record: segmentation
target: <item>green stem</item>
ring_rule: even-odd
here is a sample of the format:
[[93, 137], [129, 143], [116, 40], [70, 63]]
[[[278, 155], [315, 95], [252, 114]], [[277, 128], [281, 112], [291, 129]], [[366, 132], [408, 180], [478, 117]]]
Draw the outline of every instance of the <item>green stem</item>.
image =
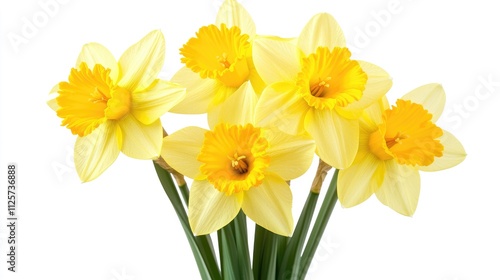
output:
[[254, 280], [251, 267], [250, 255], [249, 252], [248, 243], [247, 228], [246, 217], [242, 210], [240, 211], [236, 218], [233, 221], [234, 225], [235, 239], [237, 248], [239, 264], [240, 268], [240, 279], [247, 280]]
[[180, 191], [182, 197], [184, 201], [186, 206], [189, 204], [189, 189], [187, 185], [188, 184], [183, 184], [178, 187]]
[[308, 231], [319, 195], [318, 193], [313, 192], [309, 192], [309, 194], [293, 234], [287, 246], [280, 269], [279, 280], [298, 279], [300, 257]]
[[301, 258], [300, 265], [300, 280], [304, 279], [310, 266], [312, 260], [317, 249], [326, 227], [333, 211], [335, 205], [338, 199], [337, 190], [337, 186], [338, 170], [336, 170], [332, 179], [328, 190], [326, 194], [318, 215], [305, 248]]
[[191, 230], [186, 212], [170, 173], [165, 170], [160, 166], [154, 162], [154, 165], [156, 172], [164, 190], [172, 205], [177, 215], [186, 235], [201, 276], [203, 280], [222, 280], [221, 275], [213, 254], [205, 254], [208, 250], [205, 248], [200, 250], [200, 238], [194, 236]]
[[239, 269], [239, 265], [238, 252], [235, 239], [233, 227], [235, 226], [231, 223], [218, 230], [217, 234], [218, 238], [219, 247], [219, 251], [221, 263], [222, 275], [223, 279], [237, 279], [240, 274]]
[[277, 235], [273, 233], [268, 231], [263, 254], [262, 263], [262, 267], [260, 273], [260, 277], [256, 279], [276, 279], [277, 271], [276, 272], [277, 262], [276, 264], [278, 248]]
[[267, 237], [267, 230], [257, 224], [255, 226], [254, 245], [252, 270], [253, 270], [254, 279], [260, 279], [261, 271], [262, 267], [264, 250], [265, 244]]

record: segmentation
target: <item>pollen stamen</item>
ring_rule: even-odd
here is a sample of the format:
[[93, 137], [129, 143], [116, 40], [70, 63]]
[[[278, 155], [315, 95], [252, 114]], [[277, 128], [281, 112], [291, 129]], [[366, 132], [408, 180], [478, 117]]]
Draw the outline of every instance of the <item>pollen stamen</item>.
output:
[[322, 97], [325, 89], [330, 87], [330, 83], [329, 85], [328, 81], [331, 80], [331, 77], [328, 77], [324, 79], [325, 80], [320, 79], [320, 82], [310, 88], [311, 94], [312, 95], [316, 97]]
[[246, 156], [242, 155], [243, 156], [238, 156], [238, 154], [236, 152], [232, 158], [228, 156], [228, 157], [231, 161], [231, 164], [233, 168], [241, 174], [243, 174], [247, 172], [248, 170], [248, 165], [246, 161], [243, 159], [246, 159]]
[[228, 59], [228, 57], [227, 53], [223, 52], [221, 56], [218, 56], [216, 57], [218, 61], [223, 67], [228, 68], [229, 68], [231, 64], [229, 62], [227, 59]]

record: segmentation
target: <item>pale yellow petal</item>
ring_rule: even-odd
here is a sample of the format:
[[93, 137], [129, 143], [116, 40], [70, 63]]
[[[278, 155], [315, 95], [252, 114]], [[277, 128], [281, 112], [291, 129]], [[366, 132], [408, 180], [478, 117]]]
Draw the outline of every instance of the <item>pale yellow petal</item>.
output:
[[377, 198], [384, 204], [400, 214], [408, 216], [412, 216], [416, 209], [418, 203], [420, 188], [420, 176], [418, 170], [405, 165], [400, 165], [394, 160], [385, 161], [386, 167], [386, 171], [383, 183], [379, 190], [376, 193]]
[[257, 224], [277, 234], [286, 236], [290, 236], [293, 230], [292, 203], [292, 193], [289, 186], [284, 180], [273, 174], [267, 174], [263, 182], [260, 186], [250, 188], [249, 190], [245, 192], [242, 207], [245, 214]]
[[464, 160], [466, 156], [466, 153], [464, 148], [458, 139], [448, 131], [443, 130], [443, 135], [439, 139], [444, 148], [443, 152], [443, 156], [434, 158], [434, 162], [428, 166], [419, 166], [418, 169], [424, 171], [437, 171], [442, 170], [456, 166]]
[[338, 197], [343, 207], [353, 207], [363, 202], [379, 189], [383, 180], [385, 172], [385, 166], [383, 162], [370, 153], [365, 151], [358, 154], [355, 160], [351, 166], [339, 172], [338, 183], [337, 187]]
[[277, 128], [290, 134], [300, 134], [304, 132], [304, 120], [307, 113], [310, 109], [310, 107], [298, 92], [298, 88], [292, 83], [283, 82], [274, 84], [265, 88], [257, 102], [256, 109], [255, 123], [261, 127]]
[[228, 196], [214, 188], [208, 181], [199, 181], [195, 180], [192, 185], [188, 210], [188, 215], [191, 228], [195, 235], [202, 235], [209, 234], [218, 230], [226, 225], [234, 219], [241, 209], [237, 196], [233, 195]]
[[404, 95], [401, 99], [405, 100], [409, 100], [415, 103], [420, 104], [427, 110], [432, 114], [432, 122], [436, 122], [441, 115], [443, 111], [445, 106], [446, 96], [443, 88], [440, 84], [434, 83], [429, 84], [425, 85], [419, 87]]
[[143, 124], [136, 119], [133, 115], [129, 114], [123, 118], [118, 122], [122, 132], [123, 137], [122, 152], [127, 156], [138, 159], [155, 159], [159, 157], [161, 149], [163, 136], [163, 131], [161, 123], [159, 119], [148, 125]]
[[305, 119], [305, 129], [315, 139], [317, 147], [317, 154], [323, 161], [337, 169], [343, 169], [349, 167], [355, 158], [358, 149], [359, 137], [359, 124], [358, 120], [352, 120], [343, 118], [333, 111], [327, 110], [311, 110], [307, 115]]
[[316, 147], [314, 141], [309, 137], [304, 135], [300, 136], [291, 135], [275, 130], [269, 130], [266, 138], [268, 139], [270, 146], [267, 152], [271, 160], [268, 171], [276, 174], [285, 180], [291, 180], [300, 176], [306, 172], [310, 166], [314, 155], [315, 147]]
[[56, 98], [57, 98], [59, 94], [58, 95], [59, 88], [59, 84], [56, 84], [51, 90], [49, 93], [49, 98], [48, 96], [47, 104], [52, 110], [56, 111], [60, 108], [57, 102]]
[[363, 70], [367, 74], [368, 78], [364, 91], [361, 99], [348, 105], [344, 110], [349, 111], [357, 111], [362, 110], [366, 108], [379, 100], [388, 92], [392, 85], [392, 80], [388, 73], [384, 70], [378, 66], [364, 61], [358, 61]]
[[229, 29], [233, 26], [239, 27], [243, 34], [248, 34], [252, 39], [256, 33], [256, 29], [254, 21], [244, 7], [235, 0], [226, 0], [220, 7], [216, 19], [216, 25], [219, 26], [224, 23]]
[[150, 124], [155, 121], [177, 104], [185, 97], [186, 89], [177, 84], [162, 80], [157, 79], [152, 87], [142, 92], [134, 92], [132, 95], [132, 113], [136, 119], [145, 124]]
[[91, 181], [99, 176], [115, 161], [118, 156], [120, 151], [119, 142], [119, 129], [115, 123], [111, 122], [105, 122], [99, 126], [90, 134], [84, 137], [78, 137], [75, 143], [74, 156], [75, 167], [80, 179], [84, 182]]
[[310, 54], [315, 53], [317, 48], [321, 46], [331, 49], [335, 47], [345, 47], [346, 44], [343, 32], [336, 20], [329, 13], [321, 13], [312, 17], [302, 30], [297, 40], [298, 47], [303, 51], [306, 56]]
[[77, 59], [75, 68], [78, 69], [81, 63], [85, 62], [89, 68], [89, 69], [93, 69], [96, 64], [99, 64], [106, 68], [111, 69], [110, 78], [115, 82], [117, 82], [117, 79], [120, 73], [119, 67], [115, 58], [109, 50], [104, 46], [98, 43], [88, 43], [83, 46], [81, 51]]
[[218, 89], [223, 85], [212, 79], [202, 79], [199, 74], [195, 73], [188, 68], [183, 67], [172, 77], [171, 81], [180, 85], [186, 88], [186, 94], [185, 98], [172, 108], [170, 112], [186, 114], [199, 114], [206, 113], [211, 102], [214, 98]]
[[276, 82], [289, 81], [294, 81], [301, 70], [300, 52], [293, 43], [288, 40], [266, 37], [257, 37], [253, 43], [252, 54], [255, 67], [260, 76], [266, 84], [271, 84]]
[[164, 138], [161, 154], [162, 158], [172, 167], [179, 172], [186, 176], [195, 179], [200, 173], [199, 169], [201, 164], [197, 159], [204, 141], [204, 136], [207, 130], [197, 127], [185, 127]]
[[138, 42], [127, 49], [120, 58], [118, 63], [122, 72], [118, 85], [122, 87], [126, 88], [132, 92], [137, 91], [141, 91], [149, 87], [153, 81], [157, 78], [158, 74], [161, 70], [164, 62], [165, 54], [165, 40], [161, 31], [156, 30], [151, 32]]
[[226, 123], [232, 125], [244, 125], [250, 123], [254, 124], [254, 116], [255, 108], [258, 98], [250, 82], [246, 81], [239, 87], [237, 91], [232, 94], [221, 104], [208, 112], [208, 119], [209, 125], [212, 129], [218, 123]]

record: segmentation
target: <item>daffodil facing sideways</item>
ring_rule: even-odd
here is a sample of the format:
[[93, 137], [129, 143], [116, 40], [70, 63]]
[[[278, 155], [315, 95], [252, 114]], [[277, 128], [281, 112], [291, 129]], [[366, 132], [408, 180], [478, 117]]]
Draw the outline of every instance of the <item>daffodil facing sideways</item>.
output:
[[268, 86], [263, 91], [257, 107], [257, 123], [261, 125], [272, 125], [290, 133], [309, 133], [317, 143], [317, 153], [321, 159], [331, 166], [340, 169], [348, 167], [353, 161], [357, 151], [359, 128], [358, 120], [364, 109], [378, 100], [388, 91], [392, 84], [390, 77], [383, 69], [370, 63], [351, 59], [351, 54], [346, 45], [343, 33], [339, 25], [331, 15], [324, 13], [314, 16], [304, 27], [295, 44], [289, 41], [270, 38], [259, 38], [255, 40], [253, 48], [254, 63], [259, 74]]
[[170, 166], [188, 177], [194, 179], [191, 189], [188, 210], [189, 221], [195, 235], [209, 234], [223, 227], [235, 218], [240, 209], [257, 224], [275, 233], [287, 236], [291, 235], [293, 229], [292, 206], [292, 193], [286, 181], [299, 177], [309, 168], [314, 154], [314, 142], [308, 136], [294, 136], [255, 125], [253, 110], [257, 101], [257, 97], [249, 82], [245, 82], [238, 90], [237, 94], [244, 96], [241, 102], [237, 102], [240, 98], [234, 95], [229, 97], [221, 113], [221, 121], [209, 130], [196, 127], [186, 127], [164, 138], [164, 143], [161, 155]]
[[450, 133], [442, 129], [435, 124], [443, 111], [445, 103], [445, 92], [440, 84], [428, 84], [415, 89], [396, 101], [396, 105], [390, 108], [385, 97], [366, 110], [360, 121], [360, 139], [358, 153], [352, 165], [348, 168], [339, 172], [338, 185], [338, 196], [341, 203], [344, 207], [354, 206], [364, 201], [374, 193], [381, 202], [399, 213], [409, 216], [413, 215], [417, 206], [420, 189], [420, 176], [419, 171], [436, 171], [445, 169], [455, 166], [464, 160], [466, 156], [465, 150], [459, 141]]
[[179, 83], [187, 88], [186, 98], [172, 109], [173, 113], [194, 114], [208, 113], [209, 122], [214, 124], [218, 121], [217, 116], [220, 110], [220, 104], [226, 101], [228, 97], [235, 93], [244, 82], [250, 81], [256, 92], [261, 92], [264, 86], [263, 82], [257, 73], [253, 65], [252, 54], [252, 43], [255, 36], [255, 24], [246, 10], [235, 0], [225, 0], [218, 11], [215, 24], [201, 27], [193, 38], [189, 39], [180, 50], [181, 60], [185, 65], [172, 77], [172, 81]]
[[84, 45], [77, 60], [76, 66], [71, 70], [68, 80], [61, 82], [53, 88], [48, 104], [62, 120], [62, 124], [78, 137], [75, 143], [74, 156], [75, 166], [80, 179], [85, 182], [95, 179], [115, 161], [121, 151], [129, 157], [140, 159], [154, 159], [159, 157], [163, 138], [163, 131], [160, 117], [185, 97], [185, 89], [176, 84], [155, 78], [163, 66], [165, 51], [165, 41], [162, 32], [158, 30], [150, 33], [126, 50], [117, 62], [114, 57], [107, 48], [97, 43], [91, 43]]

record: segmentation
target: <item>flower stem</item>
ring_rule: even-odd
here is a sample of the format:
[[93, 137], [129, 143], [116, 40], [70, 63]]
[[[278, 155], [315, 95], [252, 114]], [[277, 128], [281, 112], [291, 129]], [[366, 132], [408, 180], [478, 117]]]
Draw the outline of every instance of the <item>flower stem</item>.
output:
[[328, 190], [326, 194], [318, 215], [303, 253], [300, 262], [300, 280], [304, 279], [310, 266], [312, 260], [317, 249], [326, 227], [331, 216], [333, 210], [338, 198], [337, 193], [337, 186], [338, 170], [336, 170], [332, 179]]

